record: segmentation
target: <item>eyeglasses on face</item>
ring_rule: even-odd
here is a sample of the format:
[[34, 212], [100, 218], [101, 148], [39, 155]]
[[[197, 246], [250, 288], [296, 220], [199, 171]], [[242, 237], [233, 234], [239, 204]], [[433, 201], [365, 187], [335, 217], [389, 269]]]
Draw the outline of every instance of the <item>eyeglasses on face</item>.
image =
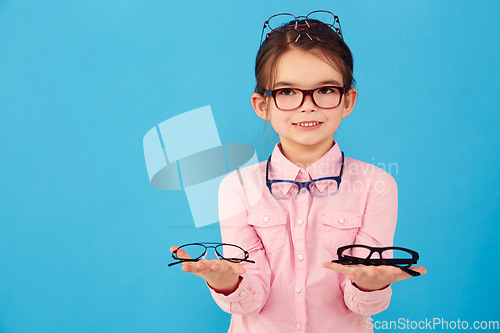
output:
[[412, 250], [400, 247], [372, 247], [360, 244], [353, 244], [355, 245], [350, 245], [339, 247], [337, 251], [338, 259], [331, 261], [345, 265], [359, 265], [374, 266], [387, 265], [397, 267], [409, 274], [413, 276], [419, 276], [420, 273], [410, 269], [412, 265], [417, 263], [419, 256], [417, 252]]
[[[226, 243], [208, 242], [204, 242], [200, 243], [192, 243], [183, 245], [172, 252], [172, 258], [178, 261], [168, 264], [169, 267], [184, 262], [196, 262], [206, 258], [207, 252], [209, 248], [213, 249], [217, 258], [218, 259], [236, 263], [244, 262], [256, 263], [249, 259], [249, 253], [238, 245]], [[184, 250], [190, 258], [179, 257], [177, 252], [181, 249]]]
[[302, 106], [306, 96], [311, 96], [313, 102], [317, 107], [325, 109], [332, 109], [338, 107], [342, 101], [342, 96], [346, 94], [346, 88], [337, 86], [323, 86], [315, 89], [306, 90], [295, 88], [284, 88], [276, 89], [271, 91], [267, 90], [264, 91], [265, 94], [273, 98], [275, 105], [279, 110], [286, 111], [294, 110]]
[[308, 190], [311, 195], [315, 197], [329, 197], [338, 192], [341, 182], [344, 164], [344, 154], [342, 151], [342, 160], [341, 169], [339, 175], [334, 177], [324, 177], [305, 182], [300, 182], [289, 180], [281, 180], [269, 179], [268, 171], [271, 160], [271, 155], [268, 159], [266, 166], [266, 184], [272, 196], [276, 199], [292, 199], [298, 196], [301, 191]]
[[282, 13], [271, 16], [264, 24], [261, 35], [261, 40], [260, 45], [262, 45], [262, 39], [266, 29], [272, 30], [266, 34], [266, 39], [277, 46], [284, 46], [297, 41], [303, 33], [310, 39], [318, 42], [327, 43], [339, 38], [343, 39], [339, 18], [331, 12], [323, 10], [318, 10], [310, 13], [305, 16], [297, 16], [287, 13]]

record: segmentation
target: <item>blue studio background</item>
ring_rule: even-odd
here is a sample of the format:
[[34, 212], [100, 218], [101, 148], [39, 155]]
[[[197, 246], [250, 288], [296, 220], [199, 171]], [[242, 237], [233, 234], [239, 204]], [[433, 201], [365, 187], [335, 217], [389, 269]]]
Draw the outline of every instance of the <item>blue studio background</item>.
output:
[[267, 1], [230, 1], [110, 0], [68, 1], [0, 0], [0, 332], [225, 332], [231, 317], [216, 306], [202, 280], [182, 272], [179, 266], [168, 268], [171, 245], [193, 241], [220, 240], [218, 224], [195, 229], [184, 191], [158, 191], [149, 184], [142, 147], [143, 135], [158, 123], [179, 114], [206, 105], [211, 105], [221, 141], [253, 144], [261, 161], [272, 151], [273, 143], [268, 137], [262, 141], [264, 122], [254, 114], [249, 101], [254, 86], [253, 67], [263, 22], [274, 13], [285, 12], [302, 15], [317, 9], [331, 10], [339, 16], [347, 43], [353, 52], [359, 98], [354, 112], [344, 120], [336, 137], [345, 155], [381, 166], [398, 165], [390, 170], [399, 185], [399, 215], [395, 244], [418, 250], [428, 275], [395, 284], [390, 308], [373, 318], [378, 321], [405, 318], [416, 321], [430, 319], [482, 321], [500, 320], [498, 279], [499, 161], [498, 151], [499, 23], [500, 1], [359, 1], [289, 1], [280, 4]]

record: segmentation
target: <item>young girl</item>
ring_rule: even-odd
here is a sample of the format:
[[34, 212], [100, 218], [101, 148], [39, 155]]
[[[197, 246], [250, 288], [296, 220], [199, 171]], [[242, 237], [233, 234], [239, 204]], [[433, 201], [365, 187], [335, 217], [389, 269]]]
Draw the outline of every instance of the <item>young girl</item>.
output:
[[[291, 21], [275, 28], [269, 19], [265, 25], [272, 29], [258, 51], [255, 69], [257, 84], [251, 102], [257, 115], [270, 122], [280, 139], [269, 160], [231, 173], [221, 183], [219, 191], [220, 224], [223, 242], [237, 245], [248, 251], [252, 262], [235, 263], [223, 260], [204, 260], [184, 263], [182, 269], [205, 279], [214, 299], [223, 310], [232, 314], [230, 332], [244, 333], [333, 332], [371, 332], [369, 316], [387, 309], [391, 295], [391, 283], [411, 277], [400, 269], [392, 266], [350, 266], [331, 263], [331, 259], [337, 259], [337, 248], [351, 244], [363, 244], [376, 247], [391, 246], [397, 220], [397, 186], [392, 176], [379, 168], [344, 156], [334, 136], [342, 120], [352, 112], [358, 92], [353, 87], [353, 58], [342, 38], [338, 18], [332, 14], [332, 25], [311, 18], [314, 13], [297, 18], [287, 14]], [[306, 182], [324, 177], [306, 187], [294, 182]], [[416, 271], [425, 274], [425, 267], [412, 267]], [[181, 248], [176, 255], [188, 258]]]

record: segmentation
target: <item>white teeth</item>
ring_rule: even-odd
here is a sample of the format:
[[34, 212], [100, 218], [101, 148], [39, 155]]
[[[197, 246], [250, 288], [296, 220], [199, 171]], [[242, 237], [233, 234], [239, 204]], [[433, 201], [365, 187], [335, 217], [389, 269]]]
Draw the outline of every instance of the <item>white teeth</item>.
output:
[[298, 123], [295, 125], [304, 126], [302, 127], [314, 126], [320, 123], [321, 122], [312, 122], [308, 123]]

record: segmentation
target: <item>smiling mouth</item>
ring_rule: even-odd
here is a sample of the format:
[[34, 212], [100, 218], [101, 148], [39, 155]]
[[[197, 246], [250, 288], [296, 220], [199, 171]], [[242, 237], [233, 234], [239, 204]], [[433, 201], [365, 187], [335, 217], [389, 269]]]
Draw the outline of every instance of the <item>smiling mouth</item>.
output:
[[321, 122], [315, 121], [317, 122], [308, 122], [294, 123], [292, 124], [304, 127], [308, 127], [317, 125], [323, 123]]

